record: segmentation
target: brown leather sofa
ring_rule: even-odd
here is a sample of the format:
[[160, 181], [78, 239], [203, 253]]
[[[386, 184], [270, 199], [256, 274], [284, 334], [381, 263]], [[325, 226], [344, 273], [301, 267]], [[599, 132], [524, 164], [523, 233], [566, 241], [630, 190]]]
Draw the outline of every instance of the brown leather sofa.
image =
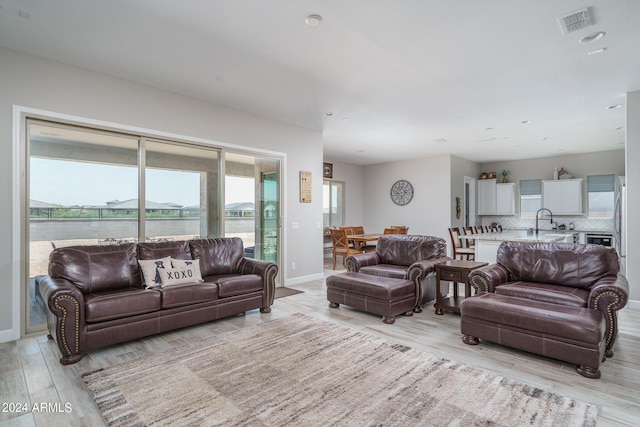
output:
[[435, 265], [451, 259], [446, 254], [446, 243], [443, 239], [432, 236], [390, 234], [379, 237], [375, 251], [366, 253], [349, 256], [346, 260], [346, 265], [349, 272], [353, 272], [383, 277], [411, 280], [415, 284], [416, 294], [415, 306], [413, 311], [417, 313], [422, 311], [422, 305], [435, 298]]
[[[245, 258], [242, 241], [238, 238], [217, 238], [183, 241], [134, 243], [110, 246], [77, 246], [57, 248], [50, 255], [49, 274], [40, 280], [40, 291], [48, 307], [47, 318], [49, 337], [55, 339], [62, 354], [61, 364], [77, 363], [86, 351], [233, 315], [259, 308], [262, 313], [270, 312], [274, 297], [275, 278], [279, 269], [274, 263]], [[166, 257], [192, 264], [198, 259], [202, 282], [146, 288], [138, 260], [155, 260]]]
[[628, 281], [619, 272], [618, 258], [615, 249], [603, 246], [566, 243], [503, 242], [498, 249], [496, 263], [471, 272], [469, 276], [470, 283], [475, 289], [477, 297], [468, 298], [461, 305], [461, 329], [465, 343], [476, 344], [480, 338], [581, 365], [577, 369], [582, 375], [597, 378], [600, 374], [598, 368], [600, 361], [613, 356], [613, 348], [618, 332], [617, 312], [625, 306], [628, 300]]

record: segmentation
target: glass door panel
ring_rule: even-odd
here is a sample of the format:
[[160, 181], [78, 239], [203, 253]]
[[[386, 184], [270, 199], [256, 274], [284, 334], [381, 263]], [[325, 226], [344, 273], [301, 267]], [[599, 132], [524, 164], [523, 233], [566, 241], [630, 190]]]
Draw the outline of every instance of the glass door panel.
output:
[[137, 205], [138, 183], [138, 139], [130, 136], [36, 121], [28, 121], [28, 232], [26, 298], [28, 305], [26, 312], [27, 333], [43, 329], [46, 323], [44, 315], [44, 302], [36, 285], [39, 276], [47, 274], [49, 254], [54, 247], [75, 245], [110, 244], [136, 240], [138, 235], [138, 209]]
[[147, 241], [187, 240], [196, 237], [219, 237], [219, 153], [216, 149], [186, 144], [145, 140], [144, 145], [144, 178], [145, 209], [144, 234], [142, 238]]
[[280, 191], [280, 159], [226, 152], [225, 157], [225, 236], [236, 236], [242, 238], [245, 249], [245, 256], [277, 263], [280, 267], [281, 240]]

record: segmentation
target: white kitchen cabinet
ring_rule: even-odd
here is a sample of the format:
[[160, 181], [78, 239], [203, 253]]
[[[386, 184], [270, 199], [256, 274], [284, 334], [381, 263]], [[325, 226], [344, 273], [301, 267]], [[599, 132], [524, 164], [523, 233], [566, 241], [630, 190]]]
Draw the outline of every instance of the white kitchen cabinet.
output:
[[515, 215], [515, 183], [497, 183], [496, 179], [478, 180], [478, 190], [477, 194], [478, 206], [478, 215]]
[[478, 180], [477, 202], [478, 208], [478, 215], [491, 215], [495, 214], [496, 210], [496, 179], [487, 179], [485, 180]]
[[578, 179], [554, 180], [548, 180], [542, 181], [542, 206], [552, 211], [553, 215], [565, 215], [569, 214], [574, 215], [582, 215], [582, 178]]
[[515, 215], [516, 212], [515, 207], [515, 183], [497, 183], [496, 186], [496, 215]]

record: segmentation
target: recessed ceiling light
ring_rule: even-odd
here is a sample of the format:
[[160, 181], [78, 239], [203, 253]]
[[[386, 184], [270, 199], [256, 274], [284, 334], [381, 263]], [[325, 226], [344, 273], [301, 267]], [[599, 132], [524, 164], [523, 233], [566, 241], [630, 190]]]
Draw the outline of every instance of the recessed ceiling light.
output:
[[366, 151], [362, 149], [361, 149], [356, 151], [359, 153], [363, 153]]
[[305, 22], [308, 26], [315, 27], [319, 26], [322, 22], [323, 20], [322, 16], [321, 16], [317, 14], [310, 14], [312, 15], [308, 15], [305, 19]]
[[350, 119], [350, 117], [343, 117], [342, 120], [344, 122], [349, 121]]
[[608, 49], [605, 47], [602, 48], [593, 50], [587, 52], [588, 55], [593, 55], [605, 52]]
[[434, 142], [440, 143], [444, 143], [448, 141], [447, 140], [443, 138], [438, 138], [433, 140], [435, 141]]
[[617, 104], [615, 105], [611, 105], [606, 107], [606, 108], [611, 110], [616, 109], [618, 109], [622, 107], [622, 104]]
[[331, 112], [327, 112], [323, 114], [325, 115], [323, 116], [329, 117], [333, 116], [333, 113]]
[[532, 122], [529, 120], [524, 120], [520, 122], [522, 123], [520, 124], [528, 124]]
[[584, 37], [579, 40], [580, 43], [590, 43], [596, 41], [600, 39], [606, 35], [606, 33], [602, 31], [598, 32], [596, 32], [588, 35]]
[[549, 139], [550, 138], [546, 136], [546, 137], [541, 138], [541, 140], [545, 141]]
[[620, 126], [616, 128], [613, 130], [617, 130], [616, 131], [624, 129], [624, 127], [622, 126]]
[[495, 128], [490, 127], [486, 127], [485, 130], [492, 130]]

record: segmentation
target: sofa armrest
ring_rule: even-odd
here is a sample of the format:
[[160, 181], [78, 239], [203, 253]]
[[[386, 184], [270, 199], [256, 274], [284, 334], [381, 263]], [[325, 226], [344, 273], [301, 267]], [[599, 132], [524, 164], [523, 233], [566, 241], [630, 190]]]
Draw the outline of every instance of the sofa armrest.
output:
[[588, 304], [588, 307], [601, 311], [606, 321], [606, 357], [613, 357], [613, 346], [617, 336], [618, 330], [617, 311], [625, 307], [628, 301], [629, 291], [629, 285], [627, 280], [622, 274], [606, 276], [597, 281], [591, 288]]
[[65, 279], [54, 279], [47, 275], [40, 280], [40, 292], [48, 307], [47, 320], [50, 338], [55, 339], [62, 355], [60, 362], [65, 365], [74, 363], [80, 360], [86, 347], [85, 340], [85, 306], [83, 294], [75, 285]]
[[418, 261], [409, 266], [407, 277], [410, 280], [422, 280], [427, 277], [431, 274], [435, 272], [435, 265], [441, 263], [452, 260], [450, 257], [440, 257], [438, 258], [430, 258], [432, 259]]
[[361, 254], [348, 256], [345, 262], [348, 272], [358, 272], [361, 267], [367, 266], [376, 265], [381, 263], [381, 258], [377, 252], [369, 252]]
[[495, 287], [508, 281], [509, 277], [508, 271], [501, 264], [495, 263], [472, 271], [469, 275], [469, 283], [475, 290], [476, 294], [483, 293], [492, 293], [495, 291]]
[[278, 272], [278, 268], [277, 264], [267, 261], [262, 261], [245, 257], [240, 263], [239, 274], [255, 274], [262, 277], [264, 294], [263, 299], [263, 304], [259, 311], [266, 313], [270, 312], [274, 301], [275, 285], [275, 279]]

